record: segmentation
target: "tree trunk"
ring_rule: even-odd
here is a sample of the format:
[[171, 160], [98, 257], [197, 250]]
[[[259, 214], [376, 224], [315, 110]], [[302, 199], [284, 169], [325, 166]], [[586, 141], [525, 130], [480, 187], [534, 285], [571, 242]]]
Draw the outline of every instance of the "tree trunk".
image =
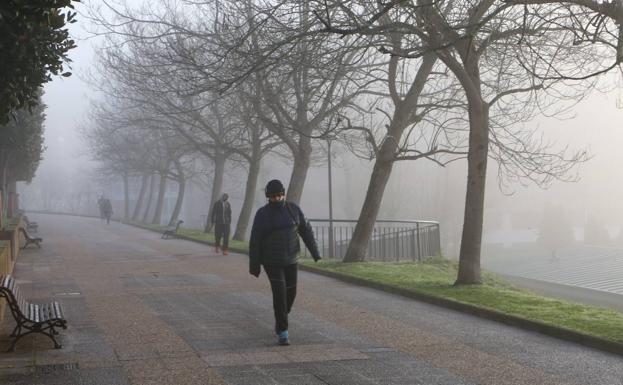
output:
[[179, 186], [178, 193], [175, 206], [168, 224], [169, 226], [173, 226], [177, 224], [177, 222], [182, 206], [185, 193], [186, 180], [182, 177], [178, 182]]
[[160, 224], [161, 220], [164, 198], [166, 191], [166, 185], [167, 179], [165, 174], [161, 173], [160, 178], [159, 188], [154, 215], [151, 224]]
[[129, 218], [129, 206], [130, 202], [129, 191], [129, 178], [127, 173], [124, 173], [123, 176], [124, 199], [124, 214], [123, 219], [127, 221]]
[[459, 257], [459, 269], [455, 285], [468, 284], [481, 284], [481, 272], [480, 261], [484, 207], [485, 188], [489, 140], [489, 107], [482, 97], [478, 60], [477, 56], [467, 54], [473, 50], [467, 48], [466, 53], [462, 55], [464, 71], [454, 71], [463, 86], [468, 103], [468, 114], [470, 126], [468, 158], [468, 171], [463, 228], [462, 233]]
[[294, 163], [288, 188], [286, 192], [287, 194], [287, 200], [294, 203], [299, 204], [301, 199], [310, 163], [311, 151], [312, 153], [311, 138], [302, 136], [299, 141], [298, 151], [294, 154]]
[[7, 183], [8, 197], [8, 211], [7, 216], [11, 218], [15, 217], [19, 208], [18, 206], [17, 193], [16, 181], [12, 180]]
[[382, 146], [374, 166], [368, 187], [367, 193], [356, 225], [346, 253], [343, 260], [345, 262], [359, 262], [365, 259], [367, 247], [374, 227], [381, 204], [384, 192], [392, 170], [394, 161], [393, 157], [396, 147], [396, 142], [389, 140], [385, 140]]
[[481, 283], [481, 274], [480, 261], [484, 207], [485, 188], [488, 153], [488, 106], [481, 99], [476, 101], [468, 101], [470, 127], [468, 161], [468, 174], [463, 227], [459, 258], [459, 270], [455, 285], [464, 284], [474, 284]]
[[250, 217], [252, 213], [253, 205], [257, 187], [261, 161], [261, 149], [254, 146], [251, 160], [249, 164], [249, 168], [245, 191], [244, 201], [239, 216], [235, 232], [233, 239], [241, 241], [245, 239], [247, 229]]
[[381, 204], [385, 189], [391, 174], [399, 141], [405, 129], [411, 124], [410, 117], [416, 108], [421, 93], [437, 59], [433, 54], [428, 54], [423, 57], [423, 61], [408, 92], [403, 100], [395, 104], [394, 115], [376, 159], [366, 195], [361, 211], [346, 253], [343, 262], [357, 262], [365, 259], [368, 244], [371, 237]]
[[144, 212], [142, 219], [142, 222], [146, 224], [150, 210], [154, 192], [156, 175], [155, 174], [151, 174], [149, 186], [149, 194], [147, 200], [147, 205]]
[[148, 175], [144, 174], [141, 179], [141, 185], [132, 217], [132, 221], [137, 221], [140, 214], [148, 183], [147, 184], [148, 179]]
[[214, 164], [215, 168], [214, 172], [211, 195], [211, 199], [209, 203], [208, 217], [206, 221], [204, 232], [206, 233], [211, 231], [213, 226], [211, 218], [212, 218], [212, 211], [214, 203], [219, 199], [222, 192], [223, 179], [226, 160], [225, 154], [219, 153], [215, 156]]
[[182, 167], [179, 161], [175, 161], [175, 165], [178, 175], [178, 192], [175, 206], [168, 224], [169, 226], [173, 226], [177, 224], [177, 221], [181, 210], [184, 197], [185, 193], [186, 180], [183, 171]]

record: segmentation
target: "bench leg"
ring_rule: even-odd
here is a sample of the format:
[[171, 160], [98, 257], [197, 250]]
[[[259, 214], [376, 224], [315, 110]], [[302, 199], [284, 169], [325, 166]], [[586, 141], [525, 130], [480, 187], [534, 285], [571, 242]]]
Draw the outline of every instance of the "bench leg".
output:
[[24, 336], [30, 334], [34, 332], [35, 331], [28, 331], [28, 332], [21, 334], [17, 335], [14, 339], [11, 345], [7, 351], [8, 352], [13, 352], [15, 348], [16, 343]]
[[19, 324], [17, 324], [10, 335], [10, 337], [16, 337], [21, 331], [21, 325]]
[[11, 352], [14, 351], [16, 344], [18, 340], [27, 335], [34, 333], [39, 333], [47, 336], [54, 342], [54, 346], [57, 350], [58, 349], [62, 348], [62, 345], [58, 343], [53, 334], [58, 334], [53, 328], [49, 328], [52, 330], [52, 333], [49, 333], [44, 330], [30, 330], [25, 333], [17, 335], [13, 341], [7, 352]]
[[34, 244], [39, 248], [41, 248], [40, 242], [31, 239], [27, 239], [26, 242], [22, 248], [23, 249], [25, 249], [28, 245], [33, 244]]

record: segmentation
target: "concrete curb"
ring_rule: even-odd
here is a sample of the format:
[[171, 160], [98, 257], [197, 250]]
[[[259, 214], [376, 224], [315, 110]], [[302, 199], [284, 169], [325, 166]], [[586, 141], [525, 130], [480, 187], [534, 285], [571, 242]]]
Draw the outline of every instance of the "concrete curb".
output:
[[[316, 267], [303, 264], [298, 264], [301, 270], [333, 278], [345, 282], [379, 290], [435, 305], [462, 312], [522, 329], [540, 333], [549, 336], [576, 343], [589, 347], [623, 356], [623, 344], [568, 329], [531, 320], [474, 305], [435, 296], [425, 293], [410, 289], [406, 289], [326, 270]], [[177, 238], [212, 246], [213, 243], [181, 235], [176, 235]], [[118, 221], [123, 224], [154, 232], [161, 233], [161, 231], [138, 224]], [[230, 251], [243, 254], [247, 254], [249, 250], [237, 248], [229, 248]], [[45, 212], [40, 212], [47, 214], [57, 214], [81, 216], [87, 215], [81, 215]]]

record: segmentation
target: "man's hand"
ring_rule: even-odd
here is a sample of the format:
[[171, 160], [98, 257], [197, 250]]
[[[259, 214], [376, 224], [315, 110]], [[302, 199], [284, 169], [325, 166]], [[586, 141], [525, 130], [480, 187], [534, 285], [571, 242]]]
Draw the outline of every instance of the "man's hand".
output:
[[250, 274], [256, 277], [259, 277], [261, 271], [259, 266], [250, 266], [249, 271]]

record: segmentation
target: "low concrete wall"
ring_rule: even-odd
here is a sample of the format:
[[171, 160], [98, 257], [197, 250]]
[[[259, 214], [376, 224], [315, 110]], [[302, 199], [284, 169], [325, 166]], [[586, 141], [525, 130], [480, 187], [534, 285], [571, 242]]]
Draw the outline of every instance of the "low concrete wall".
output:
[[12, 272], [14, 263], [12, 260], [11, 256], [10, 241], [0, 241], [0, 275], [10, 274]]
[[[10, 219], [3, 229], [0, 230], [0, 275], [11, 274], [20, 250], [20, 238], [19, 227], [23, 225], [21, 216], [19, 217]], [[0, 324], [4, 319], [4, 317], [6, 304], [4, 299], [0, 299]]]
[[20, 217], [12, 218], [6, 223], [4, 228], [0, 230], [0, 240], [9, 241], [10, 243], [10, 250], [11, 260], [14, 265], [19, 253], [21, 236], [18, 230], [20, 227], [24, 227], [21, 215]]
[[[11, 257], [10, 241], [0, 241], [0, 275], [10, 274], [13, 270], [14, 262]], [[4, 318], [6, 303], [5, 299], [3, 297], [0, 301], [0, 324]]]

